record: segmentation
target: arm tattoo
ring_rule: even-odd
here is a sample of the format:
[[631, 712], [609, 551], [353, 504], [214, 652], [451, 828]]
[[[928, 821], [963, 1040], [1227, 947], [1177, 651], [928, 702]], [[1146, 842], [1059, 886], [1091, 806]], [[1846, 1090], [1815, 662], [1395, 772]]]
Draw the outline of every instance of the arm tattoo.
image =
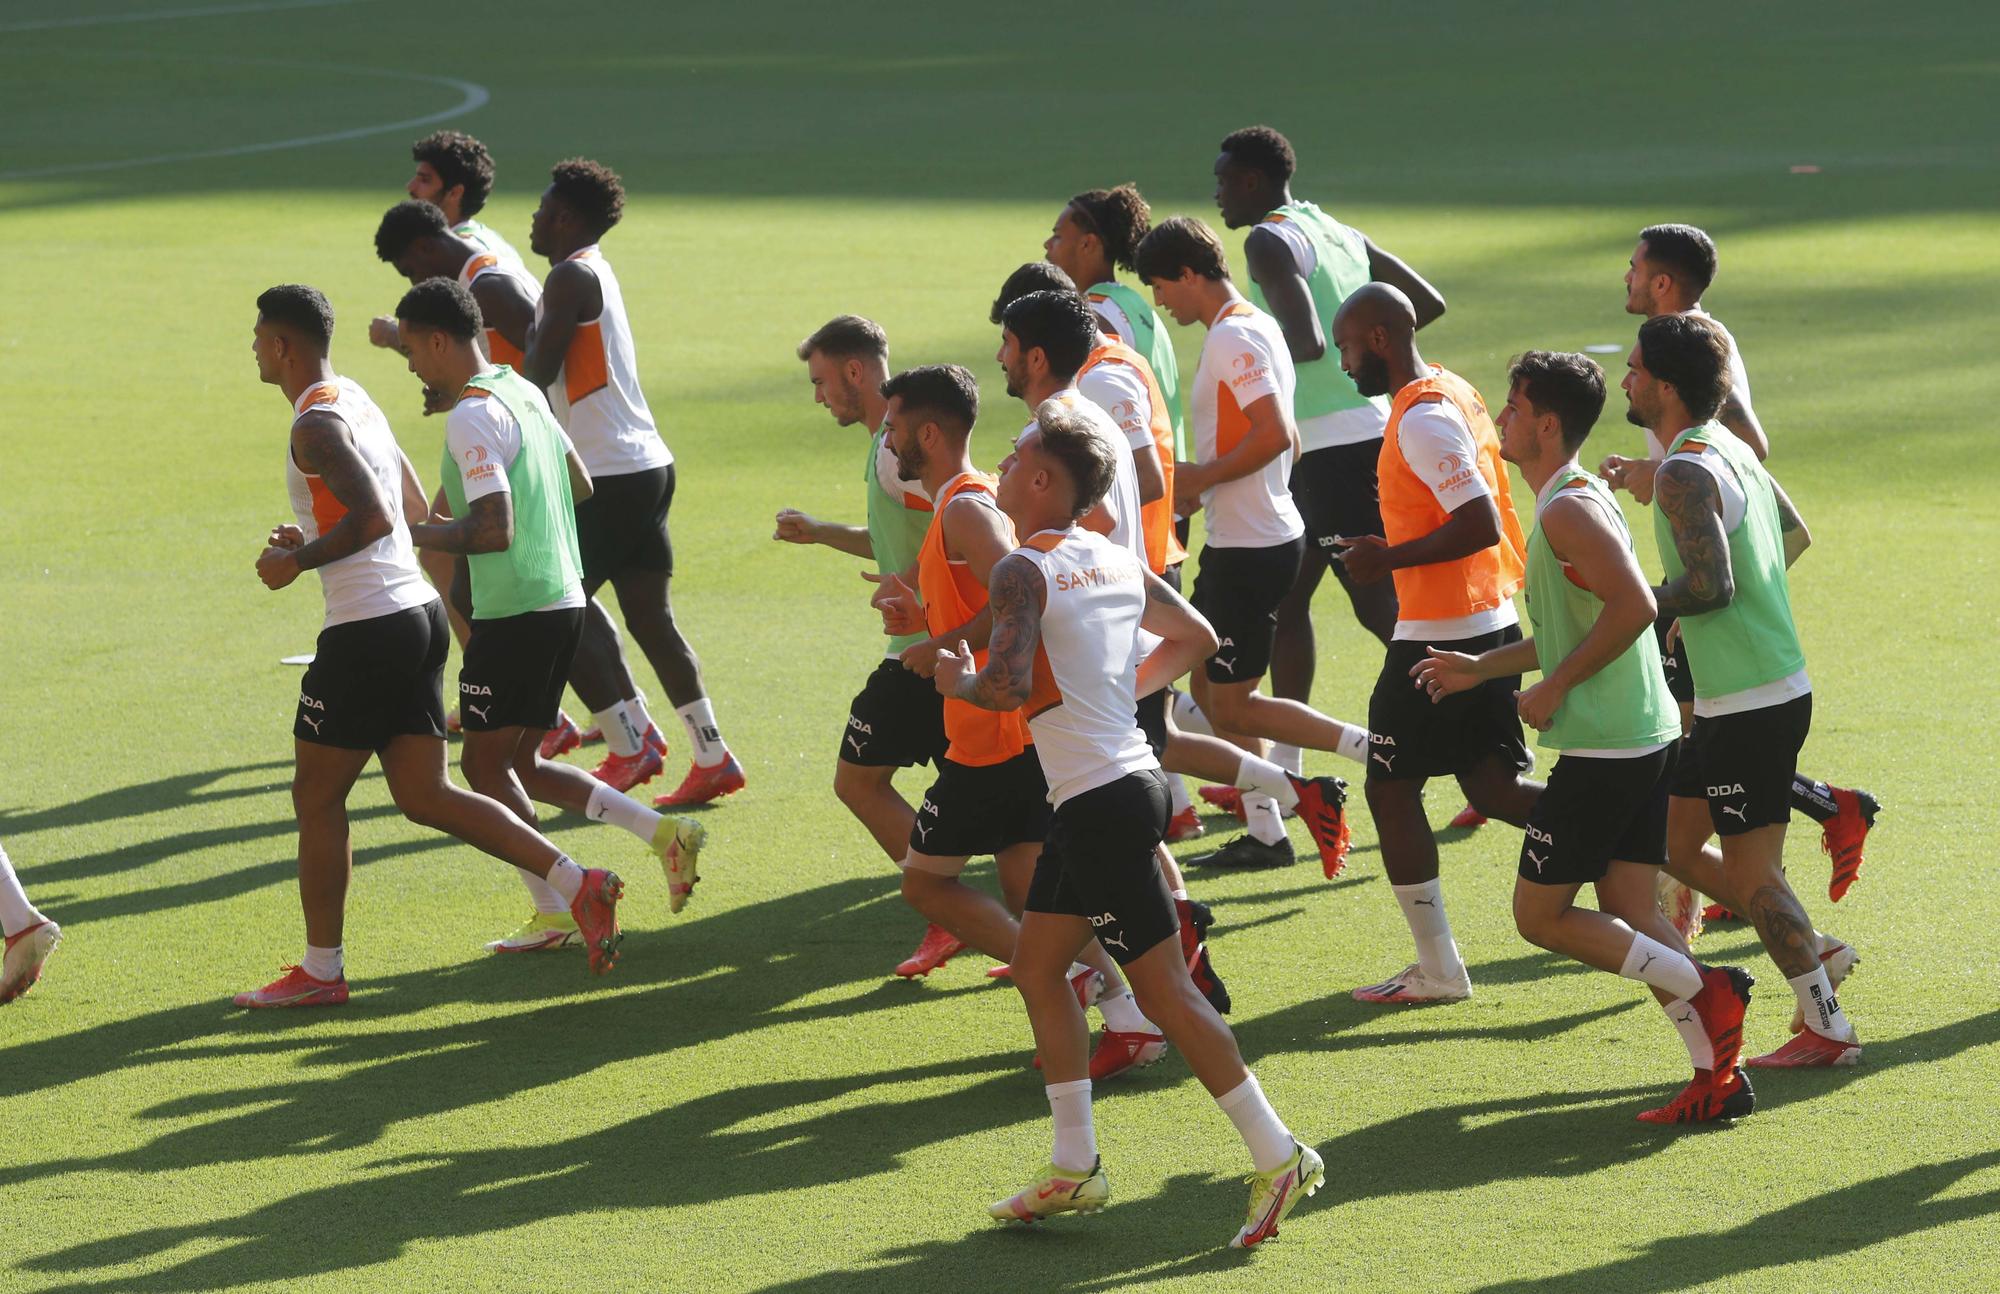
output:
[[313, 569], [354, 554], [393, 530], [393, 522], [379, 484], [353, 442], [345, 421], [331, 412], [312, 412], [298, 421], [292, 435], [293, 458], [301, 470], [320, 477], [331, 494], [346, 510], [341, 520], [315, 540], [297, 550], [296, 557], [300, 570]]
[[989, 585], [989, 608], [993, 614], [988, 663], [976, 674], [960, 680], [959, 697], [980, 708], [999, 711], [1019, 708], [1030, 695], [1045, 587], [1039, 568], [1025, 558], [1009, 555], [992, 568]]
[[1811, 923], [1796, 899], [1784, 886], [1764, 885], [1751, 896], [1749, 913], [1772, 959], [1789, 979], [1808, 974], [1820, 965], [1817, 943]]
[[1713, 478], [1701, 467], [1668, 461], [1656, 474], [1654, 506], [1668, 519], [1685, 573], [1654, 590], [1660, 613], [1673, 616], [1696, 615], [1718, 610], [1730, 604], [1734, 593], [1728, 540], [1722, 526], [1720, 495]]

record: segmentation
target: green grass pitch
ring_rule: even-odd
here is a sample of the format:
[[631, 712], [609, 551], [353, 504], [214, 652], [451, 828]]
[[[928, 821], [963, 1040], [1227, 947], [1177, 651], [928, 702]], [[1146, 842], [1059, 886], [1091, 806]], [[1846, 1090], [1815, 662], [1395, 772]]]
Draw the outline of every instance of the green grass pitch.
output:
[[[1985, 1289], [2000, 1245], [2000, 966], [1994, 953], [1995, 461], [1999, 28], [1990, 5], [1510, 3], [985, 5], [216, 3], [120, 0], [0, 4], [0, 840], [68, 940], [36, 993], [0, 1013], [0, 1290], [628, 1288], [709, 1291], [1244, 1289], [1559, 1291]], [[1451, 1008], [1378, 1012], [1346, 997], [1409, 956], [1363, 810], [1351, 873], [1200, 877], [1243, 1048], [1283, 1116], [1326, 1156], [1328, 1186], [1253, 1256], [1221, 1248], [1242, 1216], [1242, 1148], [1177, 1058], [1100, 1091], [1097, 1114], [1114, 1207], [1020, 1235], [982, 1216], [1046, 1156], [1046, 1109], [1019, 1004], [968, 956], [918, 985], [885, 976], [919, 932], [883, 858], [829, 792], [839, 722], [880, 641], [853, 560], [770, 542], [779, 506], [858, 520], [863, 439], [814, 408], [793, 344], [839, 310], [881, 319], [900, 363], [964, 361], [987, 383], [986, 459], [1024, 415], [1001, 391], [986, 304], [1074, 190], [1136, 179], [1157, 212], [1213, 216], [1208, 169], [1224, 132], [1266, 119], [1302, 154], [1297, 186], [1421, 268], [1451, 303], [1423, 348], [1497, 397], [1512, 352], [1630, 342], [1619, 277], [1639, 226], [1685, 218], [1717, 234], [1723, 268], [1708, 303], [1741, 339], [1779, 472], [1816, 534], [1793, 583], [1817, 694], [1808, 770], [1878, 791], [1888, 807], [1859, 886], [1833, 908], [1814, 832], [1794, 830], [1790, 862], [1812, 915], [1864, 954], [1844, 999], [1868, 1046], [1860, 1068], [1761, 1078], [1755, 1118], [1725, 1133], [1655, 1132], [1631, 1115], [1681, 1082], [1684, 1054], [1638, 988], [1523, 945], [1507, 913], [1518, 835], [1497, 825], [1445, 845], [1444, 881], [1478, 996]], [[372, 771], [356, 791], [347, 1010], [246, 1016], [227, 1001], [299, 953], [287, 734], [297, 675], [278, 658], [310, 648], [321, 608], [311, 580], [273, 596], [252, 575], [262, 534], [285, 514], [281, 397], [257, 383], [249, 348], [255, 293], [280, 280], [318, 284], [341, 313], [334, 362], [373, 392], [428, 480], [442, 436], [397, 358], [365, 346], [365, 325], [402, 287], [370, 245], [425, 119], [482, 100], [457, 116], [500, 160], [488, 220], [519, 245], [549, 162], [583, 152], [622, 170], [631, 202], [607, 246], [626, 283], [650, 398], [681, 465], [676, 599], [750, 787], [712, 813], [706, 884], [681, 917], [626, 837], [569, 817], [549, 823], [566, 850], [631, 876], [623, 964], [590, 982], [578, 956], [496, 961], [478, 947], [523, 915], [516, 881], [470, 850], [401, 821]], [[1359, 718], [1380, 658], [1331, 590], [1320, 601], [1319, 705]], [[1782, 980], [1739, 926], [1699, 946], [1760, 976], [1748, 1045], [1775, 1046], [1790, 1010]], [[1636, 444], [1616, 395], [1592, 449]]]

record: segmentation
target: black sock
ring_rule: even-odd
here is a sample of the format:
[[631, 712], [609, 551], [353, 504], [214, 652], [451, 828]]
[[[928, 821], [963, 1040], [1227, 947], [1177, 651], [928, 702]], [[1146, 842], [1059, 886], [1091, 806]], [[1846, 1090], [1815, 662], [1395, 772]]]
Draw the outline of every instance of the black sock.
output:
[[1801, 774], [1794, 774], [1791, 785], [1791, 802], [1794, 809], [1822, 824], [1838, 814], [1838, 806], [1834, 801], [1832, 788], [1828, 784], [1811, 779]]

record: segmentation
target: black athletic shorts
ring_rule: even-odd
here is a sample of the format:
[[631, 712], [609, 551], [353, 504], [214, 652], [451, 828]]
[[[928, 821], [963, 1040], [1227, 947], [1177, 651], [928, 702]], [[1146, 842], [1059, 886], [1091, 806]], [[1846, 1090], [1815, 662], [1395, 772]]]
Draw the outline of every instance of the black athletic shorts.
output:
[[441, 682], [450, 637], [442, 601], [433, 599], [425, 604], [378, 617], [326, 627], [318, 636], [315, 654], [303, 677], [293, 735], [302, 741], [354, 750], [378, 750], [400, 734], [445, 737]]
[[1561, 755], [1529, 817], [1519, 861], [1519, 876], [1534, 883], [1557, 885], [1590, 883], [1603, 879], [1612, 860], [1659, 867], [1665, 865], [1668, 788], [1674, 761], [1673, 743], [1657, 751], [1631, 758]]
[[673, 573], [673, 556], [667, 518], [675, 490], [675, 464], [660, 467], [631, 473], [594, 477], [592, 496], [576, 505], [575, 513], [581, 560], [586, 585], [592, 589], [628, 569]]
[[462, 727], [469, 732], [481, 732], [516, 726], [545, 731], [555, 726], [584, 623], [584, 607], [529, 612], [502, 618], [472, 620], [459, 675], [459, 705]]
[[1685, 649], [1685, 639], [1677, 636], [1670, 647], [1667, 640], [1669, 630], [1678, 617], [1663, 615], [1656, 620], [1655, 630], [1669, 692], [1676, 702], [1685, 705], [1694, 700], [1694, 683]]
[[1284, 544], [1261, 548], [1231, 548], [1203, 547], [1190, 601], [1214, 627], [1221, 644], [1206, 663], [1206, 677], [1211, 683], [1255, 682], [1268, 670], [1276, 629], [1276, 610], [1296, 579], [1306, 544], [1303, 537]]
[[1716, 833], [1724, 836], [1741, 834], [1764, 826], [1788, 823], [1792, 809], [1792, 783], [1797, 770], [1797, 758], [1810, 729], [1812, 698], [1810, 693], [1781, 704], [1722, 716], [1696, 716], [1689, 738], [1683, 742], [1670, 793], [1678, 797], [1706, 799]]
[[[934, 858], [959, 859], [992, 854], [1024, 842], [1041, 843], [1047, 836], [1051, 817], [1047, 783], [1038, 757], [1031, 746], [1009, 760], [990, 766], [967, 766], [942, 757], [937, 761], [938, 775], [917, 810], [909, 843], [914, 852]], [[955, 875], [956, 867], [941, 870]]]
[[1515, 695], [1522, 683], [1519, 675], [1493, 679], [1434, 703], [1409, 672], [1424, 658], [1427, 646], [1473, 655], [1522, 640], [1518, 625], [1467, 639], [1435, 643], [1392, 639], [1370, 700], [1368, 718], [1370, 741], [1367, 780], [1408, 780], [1465, 773], [1492, 756], [1521, 771], [1533, 766], [1518, 716]]
[[1313, 450], [1302, 455], [1294, 465], [1290, 481], [1291, 494], [1305, 524], [1308, 550], [1330, 564], [1340, 552], [1335, 543], [1336, 539], [1383, 534], [1378, 491], [1378, 464], [1383, 442], [1379, 437], [1368, 441]]
[[1164, 940], [1177, 937], [1179, 928], [1175, 905], [1157, 865], [1156, 848], [1162, 839], [1170, 816], [1170, 795], [1162, 772], [1151, 769], [1126, 775], [1110, 783], [1072, 797], [1057, 808], [1025, 901], [1026, 910], [1085, 918], [1108, 953], [1120, 964], [1130, 963]]
[[886, 659], [877, 666], [852, 701], [838, 757], [847, 763], [868, 767], [903, 767], [939, 762], [948, 744], [943, 725], [942, 699], [933, 682], [908, 669], [895, 659]]
[[1136, 722], [1157, 760], [1165, 750], [1168, 734], [1166, 708], [1171, 689], [1162, 688], [1152, 694], [1138, 699], [1136, 705]]

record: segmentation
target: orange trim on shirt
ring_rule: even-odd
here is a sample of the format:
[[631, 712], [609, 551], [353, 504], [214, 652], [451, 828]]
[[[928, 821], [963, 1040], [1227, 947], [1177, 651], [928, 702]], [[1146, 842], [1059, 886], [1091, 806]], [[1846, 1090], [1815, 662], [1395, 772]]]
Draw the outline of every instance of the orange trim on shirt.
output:
[[578, 325], [566, 351], [563, 365], [566, 397], [571, 406], [608, 385], [608, 358], [600, 322]]
[[320, 535], [324, 536], [346, 516], [348, 510], [325, 484], [322, 477], [308, 474], [306, 478], [310, 492], [313, 519]]
[[1080, 370], [1078, 377], [1102, 363], [1123, 363], [1135, 369], [1143, 380], [1150, 402], [1148, 422], [1165, 485], [1161, 497], [1142, 505], [1140, 523], [1148, 567], [1154, 574], [1163, 574], [1169, 568], [1184, 561], [1186, 554], [1175, 531], [1174, 488], [1175, 463], [1173, 429], [1165, 396], [1149, 363], [1126, 343], [1118, 339], [1101, 340]]
[[1030, 693], [1022, 708], [1022, 712], [1029, 720], [1063, 703], [1064, 699], [1045, 650], [1044, 643], [1037, 642], [1032, 670]]
[[496, 363], [505, 364], [518, 370], [525, 353], [512, 344], [496, 329], [488, 328], [485, 335], [490, 358]]
[[302, 414], [312, 407], [319, 405], [331, 405], [338, 401], [340, 393], [337, 383], [323, 382], [314, 385], [302, 394], [295, 406], [295, 413]]

